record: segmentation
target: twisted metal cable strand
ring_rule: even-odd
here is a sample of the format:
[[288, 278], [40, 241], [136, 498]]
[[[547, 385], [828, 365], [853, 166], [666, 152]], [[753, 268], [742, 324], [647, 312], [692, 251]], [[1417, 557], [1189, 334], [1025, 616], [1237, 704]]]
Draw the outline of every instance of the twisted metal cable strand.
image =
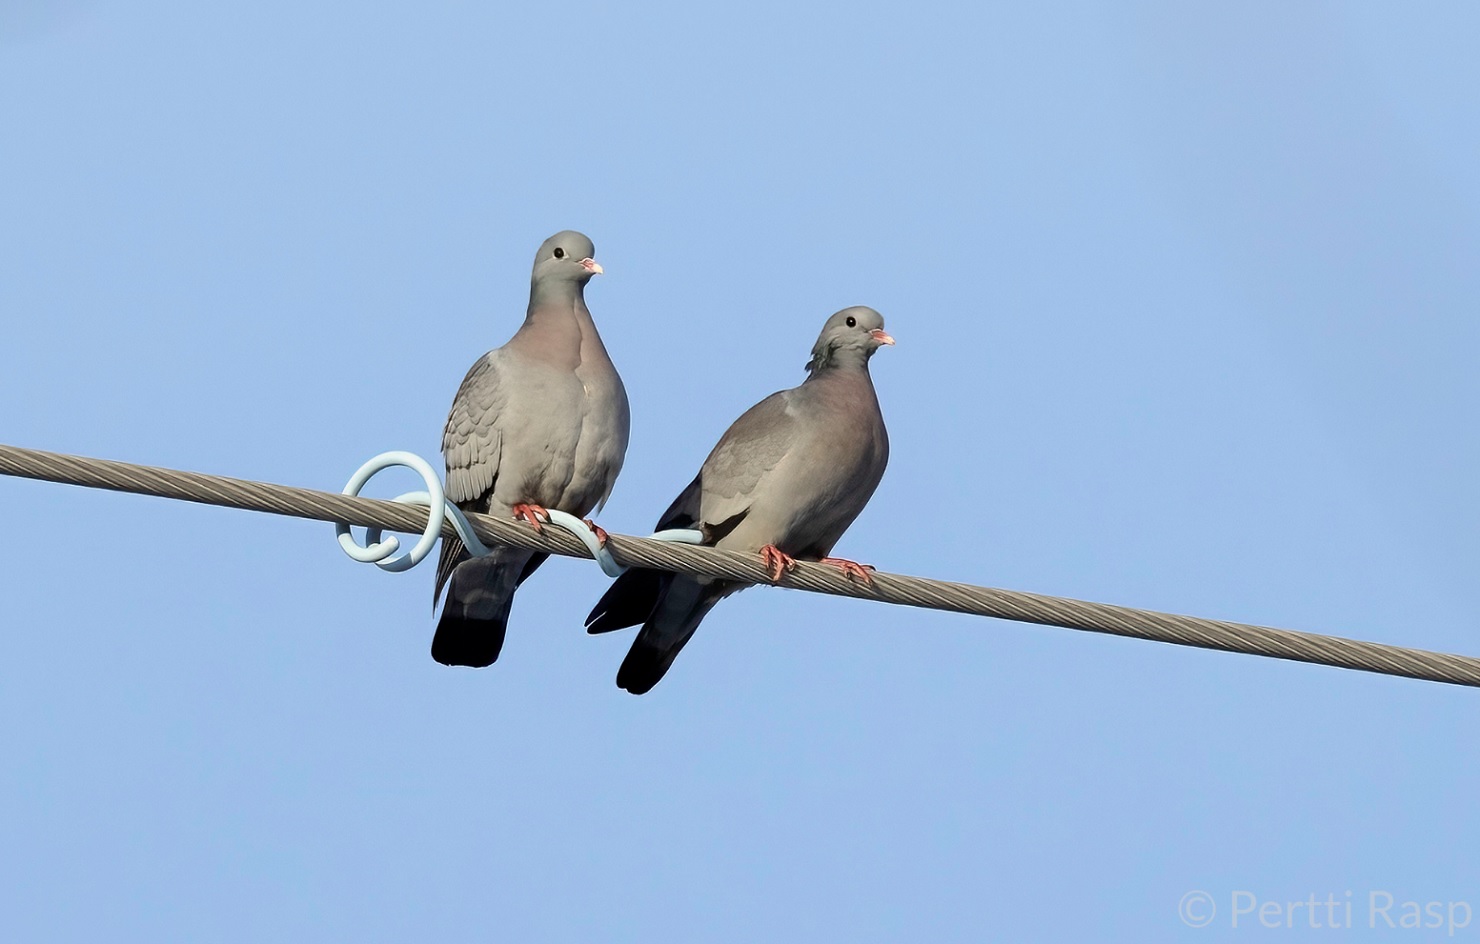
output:
[[[1480, 688], [1480, 658], [1022, 592], [878, 572], [871, 587], [859, 584], [831, 566], [802, 562], [782, 579], [780, 586], [844, 596], [1331, 666]], [[427, 511], [407, 505], [281, 485], [0, 445], [0, 473], [49, 481], [361, 526], [378, 526], [391, 531], [418, 533], [425, 527]], [[619, 564], [685, 572], [757, 583], [770, 582], [758, 556], [612, 534], [608, 547]], [[526, 525], [483, 515], [468, 515], [476, 533], [483, 541], [590, 559], [590, 552], [574, 536], [551, 527], [538, 534]], [[451, 526], [444, 524], [443, 536], [454, 536]]]

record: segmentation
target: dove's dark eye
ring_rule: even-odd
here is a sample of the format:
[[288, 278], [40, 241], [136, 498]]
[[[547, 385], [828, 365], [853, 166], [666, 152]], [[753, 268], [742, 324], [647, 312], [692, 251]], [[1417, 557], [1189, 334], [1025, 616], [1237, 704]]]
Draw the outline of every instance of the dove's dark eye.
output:
[[565, 252], [563, 248], [557, 247], [554, 251], [554, 258], [559, 259], [564, 258]]
[[849, 327], [855, 327], [857, 323], [856, 318], [850, 315], [846, 320], [846, 325]]

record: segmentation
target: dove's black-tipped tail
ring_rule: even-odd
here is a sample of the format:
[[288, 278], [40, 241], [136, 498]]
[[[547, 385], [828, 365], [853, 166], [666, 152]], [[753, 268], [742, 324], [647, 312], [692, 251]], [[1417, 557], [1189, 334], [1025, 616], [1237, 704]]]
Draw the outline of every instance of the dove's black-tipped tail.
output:
[[487, 667], [496, 661], [503, 645], [515, 589], [549, 556], [511, 548], [498, 547], [487, 557], [469, 558], [460, 544], [445, 546], [439, 569], [438, 588], [450, 578], [447, 598], [432, 641], [431, 654], [435, 661], [451, 666]]
[[616, 682], [619, 687], [637, 696], [648, 692], [661, 680], [706, 615], [721, 598], [738, 589], [738, 585], [669, 574], [657, 604], [646, 621], [619, 669]]
[[486, 667], [496, 662], [505, 638], [509, 608], [508, 605], [497, 619], [480, 619], [444, 614], [438, 623], [431, 647], [431, 654], [435, 661], [450, 666]]
[[672, 572], [634, 568], [619, 576], [593, 608], [586, 620], [586, 631], [591, 634], [604, 633], [644, 623], [653, 613], [675, 576]]
[[639, 636], [622, 663], [617, 674], [616, 683], [618, 687], [634, 695], [642, 695], [651, 690], [664, 676], [684, 643], [667, 648], [653, 643]]

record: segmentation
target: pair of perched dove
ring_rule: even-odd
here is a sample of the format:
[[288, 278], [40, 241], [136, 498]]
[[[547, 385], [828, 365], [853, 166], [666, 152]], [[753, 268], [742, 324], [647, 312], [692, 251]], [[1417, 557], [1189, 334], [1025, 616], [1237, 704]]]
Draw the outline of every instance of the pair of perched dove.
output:
[[[629, 435], [629, 401], [584, 300], [584, 286], [602, 270], [586, 235], [565, 230], [542, 243], [533, 266], [530, 300], [524, 324], [504, 346], [487, 353], [472, 366], [456, 394], [443, 436], [447, 498], [466, 511], [524, 519], [538, 530], [549, 508], [584, 517], [605, 503], [622, 468]], [[700, 530], [705, 545], [761, 555], [774, 582], [799, 558], [834, 564], [856, 579], [870, 582], [869, 567], [827, 555], [880, 483], [889, 456], [887, 435], [868, 369], [869, 358], [882, 345], [893, 343], [877, 310], [852, 306], [827, 318], [800, 386], [772, 394], [744, 413], [721, 437], [696, 476], [661, 517], [656, 527]], [[654, 688], [715, 603], [749, 584], [717, 578], [633, 568], [617, 579], [588, 616], [587, 631], [597, 633], [643, 624], [617, 675], [617, 686], [637, 695]], [[447, 587], [447, 599], [432, 642], [432, 657], [444, 664], [484, 667], [498, 659], [515, 591], [548, 557], [543, 553], [497, 545], [487, 557], [471, 557], [456, 539], [444, 539], [433, 603]]]

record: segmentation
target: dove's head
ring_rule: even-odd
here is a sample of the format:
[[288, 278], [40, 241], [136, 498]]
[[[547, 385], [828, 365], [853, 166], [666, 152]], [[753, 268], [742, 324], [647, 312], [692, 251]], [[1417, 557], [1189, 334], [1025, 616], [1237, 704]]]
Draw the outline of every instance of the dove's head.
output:
[[825, 324], [812, 353], [812, 359], [805, 367], [811, 374], [827, 368], [848, 366], [865, 367], [869, 357], [883, 345], [894, 345], [894, 339], [884, 331], [884, 321], [880, 312], [865, 306], [857, 306], [844, 309], [832, 315]]
[[582, 286], [594, 275], [603, 273], [603, 269], [594, 259], [594, 246], [590, 239], [580, 232], [566, 230], [549, 237], [540, 247], [533, 266], [532, 282], [538, 285], [542, 283], [572, 283]]

